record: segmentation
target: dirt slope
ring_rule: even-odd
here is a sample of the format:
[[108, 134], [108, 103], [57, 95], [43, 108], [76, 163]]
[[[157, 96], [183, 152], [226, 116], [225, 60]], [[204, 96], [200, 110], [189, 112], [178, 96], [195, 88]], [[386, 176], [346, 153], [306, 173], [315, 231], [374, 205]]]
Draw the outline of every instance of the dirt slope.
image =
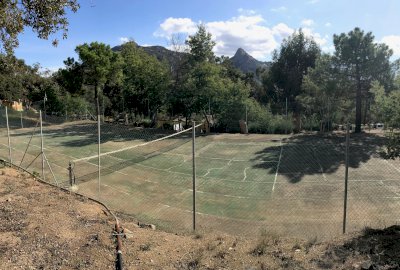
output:
[[[123, 226], [128, 229], [127, 236], [123, 241], [123, 256], [125, 269], [400, 269], [400, 227], [393, 226], [384, 230], [368, 230], [328, 242], [321, 243], [313, 238], [303, 240], [283, 238], [268, 232], [261, 233], [258, 238], [252, 239], [213, 234], [177, 235], [151, 229], [139, 228], [135, 220], [120, 215]], [[113, 234], [114, 219], [98, 204], [38, 182], [27, 175], [8, 168], [1, 168], [0, 173], [0, 269], [114, 269], [115, 241]]]

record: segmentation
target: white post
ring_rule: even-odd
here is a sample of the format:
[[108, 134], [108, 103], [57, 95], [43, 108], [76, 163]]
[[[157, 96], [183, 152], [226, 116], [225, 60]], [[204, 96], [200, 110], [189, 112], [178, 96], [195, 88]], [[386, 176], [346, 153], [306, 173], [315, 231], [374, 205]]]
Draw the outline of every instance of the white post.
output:
[[43, 131], [42, 124], [42, 112], [40, 109], [40, 128], [41, 144], [41, 148], [42, 164], [42, 178], [44, 181], [46, 180], [45, 175], [44, 169], [45, 165], [44, 147]]
[[9, 160], [10, 164], [12, 164], [12, 160], [11, 143], [9, 127], [8, 114], [8, 110], [7, 106], [5, 107], [6, 117], [7, 132], [8, 140], [9, 156]]
[[21, 128], [23, 128], [23, 117], [22, 112], [20, 113], [21, 119]]

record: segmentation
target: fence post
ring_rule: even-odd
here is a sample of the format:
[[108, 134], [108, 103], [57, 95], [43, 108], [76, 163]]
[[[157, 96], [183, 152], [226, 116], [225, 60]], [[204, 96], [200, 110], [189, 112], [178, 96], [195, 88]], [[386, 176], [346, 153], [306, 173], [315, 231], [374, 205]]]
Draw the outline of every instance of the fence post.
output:
[[193, 231], [197, 230], [196, 229], [196, 172], [195, 153], [195, 121], [193, 121], [192, 124], [192, 155], [193, 179]]
[[101, 141], [101, 124], [100, 113], [98, 103], [98, 99], [97, 102], [97, 109], [98, 113], [97, 117], [98, 133], [98, 197], [100, 200], [100, 194], [101, 176], [101, 156], [100, 158], [101, 150], [101, 145], [100, 147]]
[[23, 116], [21, 111], [20, 115], [21, 117], [20, 121], [21, 119], [21, 128], [25, 128], [23, 126]]
[[8, 140], [9, 156], [9, 161], [11, 165], [12, 163], [12, 158], [11, 143], [9, 127], [8, 110], [7, 105], [5, 108], [6, 118], [7, 132]]
[[348, 177], [349, 157], [349, 123], [347, 123], [346, 136], [345, 164], [345, 180], [344, 199], [344, 203], [343, 222], [343, 234], [347, 233], [346, 232], [347, 212], [347, 205], [348, 185]]
[[41, 145], [41, 149], [42, 165], [42, 177], [44, 181], [46, 181], [44, 169], [45, 165], [44, 147], [43, 131], [42, 124], [42, 112], [40, 109], [40, 129]]

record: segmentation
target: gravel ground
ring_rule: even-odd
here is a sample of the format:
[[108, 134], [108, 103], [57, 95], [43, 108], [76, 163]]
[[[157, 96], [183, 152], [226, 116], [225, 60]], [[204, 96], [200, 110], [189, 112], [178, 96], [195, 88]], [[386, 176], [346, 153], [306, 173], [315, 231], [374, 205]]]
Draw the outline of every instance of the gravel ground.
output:
[[[199, 233], [191, 235], [178, 235], [139, 226], [137, 220], [117, 213], [127, 236], [123, 240], [123, 256], [125, 269], [400, 269], [400, 226], [393, 226], [383, 229], [367, 229], [358, 233], [344, 236], [328, 242], [320, 242], [317, 238], [301, 239], [289, 239], [264, 230], [258, 238], [245, 238], [209, 233], [205, 234]], [[28, 175], [9, 168], [0, 168], [0, 269], [115, 269], [115, 237], [113, 236], [114, 220], [102, 206], [83, 198], [39, 182]]]

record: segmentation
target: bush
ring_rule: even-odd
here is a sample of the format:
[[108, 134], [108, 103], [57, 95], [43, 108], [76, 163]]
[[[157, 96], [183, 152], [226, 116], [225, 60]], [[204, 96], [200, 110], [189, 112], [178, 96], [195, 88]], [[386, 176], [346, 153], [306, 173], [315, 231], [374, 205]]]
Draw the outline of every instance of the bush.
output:
[[391, 159], [400, 158], [400, 133], [396, 133], [392, 131], [385, 137], [387, 137], [386, 148], [386, 156]]

